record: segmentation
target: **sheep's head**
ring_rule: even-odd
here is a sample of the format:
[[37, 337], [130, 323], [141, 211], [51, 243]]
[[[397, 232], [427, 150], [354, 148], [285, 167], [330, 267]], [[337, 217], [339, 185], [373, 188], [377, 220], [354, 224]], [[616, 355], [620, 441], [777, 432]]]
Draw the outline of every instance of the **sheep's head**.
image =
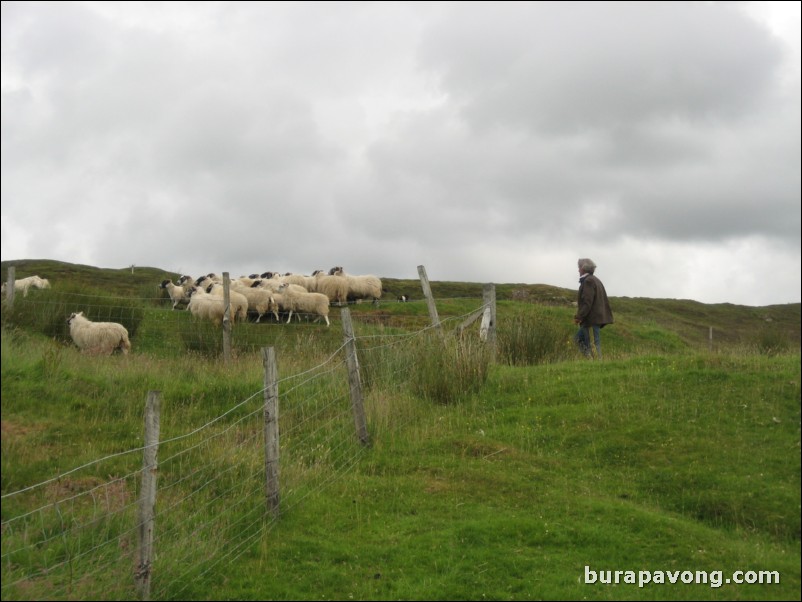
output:
[[251, 288], [257, 288], [261, 287], [262, 281], [261, 279], [257, 279], [251, 284]]
[[77, 317], [83, 315], [83, 312], [73, 312], [67, 320], [66, 323], [71, 326], [71, 322]]
[[163, 280], [160, 285], [160, 288], [164, 289], [167, 288], [168, 283], [170, 283], [170, 280]]

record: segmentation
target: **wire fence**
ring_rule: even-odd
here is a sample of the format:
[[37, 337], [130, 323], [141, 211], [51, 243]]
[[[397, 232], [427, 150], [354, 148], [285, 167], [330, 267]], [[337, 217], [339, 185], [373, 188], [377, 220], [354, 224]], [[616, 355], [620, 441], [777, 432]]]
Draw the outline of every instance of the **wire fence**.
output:
[[[2, 495], [2, 599], [131, 599], [137, 597], [139, 507], [143, 473], [143, 446], [95, 459], [42, 482]], [[155, 518], [153, 576], [149, 597], [182, 599], [194, 583], [219, 573], [271, 533], [278, 519], [266, 510], [265, 493], [264, 388], [242, 399], [232, 399], [224, 413], [177, 436], [158, 443], [158, 500]], [[348, 370], [342, 343], [313, 368], [278, 378], [280, 403], [281, 511], [284, 516], [354, 470], [370, 448], [362, 445], [354, 433]], [[371, 334], [353, 337], [358, 349], [361, 378], [366, 387], [382, 394], [366, 396], [368, 427], [373, 435], [392, 421], [396, 430], [416, 418], [413, 411], [404, 416], [389, 400], [407, 394], [403, 381], [410, 368], [404, 360], [434, 328], [464, 323], [468, 314], [448, 317], [436, 326], [421, 324], [418, 318], [408, 320], [414, 329], [400, 327], [398, 322], [377, 333], [375, 313], [359, 325]], [[185, 348], [188, 341], [207, 346], [208, 333], [185, 312], [157, 309], [136, 324], [135, 348], [162, 345]], [[51, 300], [47, 310], [36, 306], [39, 316], [62, 315], [69, 309], [91, 312], [96, 320], [136, 321], [142, 304], [115, 303], [116, 297], [100, 300], [66, 292]], [[271, 322], [235, 325], [237, 346], [248, 349], [276, 344], [286, 335], [287, 323]], [[31, 295], [24, 304], [46, 304], [45, 298]], [[53, 328], [63, 329], [55, 336], [68, 338], [68, 329], [51, 320]], [[332, 324], [332, 342], [343, 334]], [[170, 341], [169, 334], [182, 340], [180, 344]]]

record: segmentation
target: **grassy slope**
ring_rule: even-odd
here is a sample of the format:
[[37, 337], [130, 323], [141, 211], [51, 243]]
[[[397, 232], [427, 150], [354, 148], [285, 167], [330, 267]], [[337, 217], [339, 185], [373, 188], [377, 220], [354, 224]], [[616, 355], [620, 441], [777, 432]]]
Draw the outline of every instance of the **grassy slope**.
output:
[[[778, 332], [795, 347], [799, 345], [802, 334], [799, 303], [758, 307], [729, 304], [705, 304], [688, 300], [612, 297], [611, 301], [616, 318], [615, 337], [621, 337], [626, 345], [650, 339], [654, 328], [666, 332], [682, 345], [707, 348], [710, 326], [714, 329], [713, 341], [731, 344], [741, 342], [752, 343], [765, 333]], [[168, 297], [158, 286], [163, 279], [176, 279], [180, 274], [153, 267], [106, 269], [49, 260], [17, 260], [1, 262], [0, 279], [5, 282], [9, 265], [14, 266], [17, 278], [37, 274], [54, 282], [64, 281], [96, 289], [104, 287], [121, 295], [133, 295], [145, 298]], [[422, 295], [419, 280], [383, 278], [385, 302], [379, 310], [366, 304], [354, 308], [353, 312], [400, 315], [409, 314], [428, 316], [426, 310], [420, 311]], [[513, 284], [495, 284], [497, 301], [514, 301], [563, 308], [570, 319], [571, 303], [575, 298], [576, 291], [542, 284]], [[482, 298], [483, 283], [433, 281], [430, 286], [435, 299], [471, 299], [465, 308], [473, 308], [476, 300]], [[402, 293], [417, 301], [410, 308], [394, 302]], [[470, 311], [457, 306], [454, 312]]]
[[[799, 599], [800, 584], [800, 382], [798, 354], [778, 356], [695, 353], [705, 347], [709, 325], [714, 325], [716, 340], [751, 341], [781, 324], [799, 348], [799, 304], [764, 308], [700, 304], [688, 301], [613, 298], [618, 321], [604, 336], [611, 360], [601, 364], [570, 362], [520, 368], [496, 366], [480, 396], [452, 407], [418, 403], [409, 412], [413, 420], [370, 425], [375, 443], [355, 470], [286, 514], [259, 547], [184, 589], [179, 596], [195, 599]], [[114, 357], [88, 372], [89, 360], [38, 340], [16, 343], [11, 355], [3, 338], [3, 491], [16, 489], [9, 451], [35, 450], [33, 474], [48, 475], [55, 455], [67, 469], [90, 452], [74, 442], [87, 437], [102, 449], [129, 449], [139, 443], [141, 386], [164, 390], [167, 396], [215, 399], [210, 387], [241, 397], [260, 384], [213, 366], [171, 365], [160, 371], [151, 357], [132, 356], [126, 372], [114, 369]], [[585, 585], [580, 581], [586, 564], [595, 570], [723, 570], [725, 579], [734, 570], [778, 570], [784, 581], [779, 585], [669, 586]], [[96, 284], [102, 274], [105, 285], [136, 293], [173, 274], [152, 268], [109, 270], [63, 264], [59, 273]], [[569, 317], [571, 309], [558, 299], [562, 291], [541, 285], [498, 285], [497, 297], [542, 301]], [[481, 296], [481, 284], [433, 283], [434, 296]], [[216, 412], [217, 408], [184, 407], [172, 427], [178, 432]], [[426, 315], [426, 308], [418, 303], [353, 308], [358, 312]], [[56, 280], [55, 262], [17, 266], [18, 278], [34, 273]], [[176, 383], [176, 370], [188, 376]]]
[[[356, 473], [284, 517], [275, 532], [251, 556], [241, 559], [242, 572], [207, 594], [200, 587], [193, 593], [201, 598], [348, 599], [780, 599], [799, 597], [799, 358], [769, 359], [648, 357], [604, 364], [566, 363], [521, 369], [497, 367], [482, 394], [463, 406], [421, 408], [418, 422], [384, 432]], [[773, 570], [781, 572], [781, 585], [664, 586], [586, 585], [580, 581], [586, 565], [595, 570], [722, 570], [725, 580], [735, 570]]]

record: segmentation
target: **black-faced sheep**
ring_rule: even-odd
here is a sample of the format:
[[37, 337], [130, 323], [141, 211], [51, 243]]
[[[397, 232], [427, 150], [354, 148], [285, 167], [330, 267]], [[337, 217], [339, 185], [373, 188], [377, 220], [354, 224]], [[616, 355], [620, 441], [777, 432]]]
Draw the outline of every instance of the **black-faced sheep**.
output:
[[193, 287], [190, 292], [190, 299], [188, 308], [192, 315], [198, 318], [212, 321], [215, 325], [220, 326], [223, 321], [225, 310], [224, 298], [215, 295], [211, 295], [204, 290], [198, 287]]
[[241, 294], [247, 299], [248, 305], [248, 310], [257, 314], [257, 318], [256, 323], [260, 322], [262, 316], [267, 313], [272, 313], [277, 316], [278, 306], [273, 296], [269, 290], [248, 285], [240, 279], [231, 282], [231, 287]]
[[166, 289], [172, 301], [173, 301], [172, 308], [174, 310], [180, 305], [187, 305], [189, 302], [189, 295], [187, 289], [180, 285], [175, 284], [169, 280], [163, 280], [160, 285], [160, 288]]
[[[45, 289], [51, 288], [48, 280], [35, 275], [20, 279], [15, 280], [14, 285], [14, 289], [15, 293], [22, 292], [24, 297], [26, 297], [30, 288]], [[0, 294], [6, 294], [7, 284], [3, 281]]]
[[[241, 293], [229, 288], [230, 315], [232, 322], [243, 321], [247, 320], [247, 314], [249, 303], [247, 298]], [[220, 298], [224, 298], [224, 286], [219, 283], [214, 283], [206, 287], [206, 292], [212, 295]]]
[[93, 322], [84, 317], [83, 312], [71, 313], [67, 321], [72, 339], [79, 349], [86, 353], [111, 355], [117, 349], [121, 350], [123, 354], [127, 354], [131, 348], [127, 330], [121, 324], [110, 322]]
[[345, 278], [348, 284], [348, 292], [347, 297], [349, 301], [360, 301], [364, 299], [369, 299], [377, 304], [382, 295], [382, 282], [377, 276], [371, 275], [352, 275], [345, 273], [344, 269], [338, 266], [331, 269], [329, 274], [333, 276], [337, 276]]
[[292, 290], [292, 284], [284, 283], [279, 288], [278, 294], [282, 295], [289, 308], [289, 313], [288, 324], [291, 319], [293, 313], [304, 313], [315, 314], [319, 318], [324, 318], [327, 326], [330, 326], [329, 316], [329, 299], [325, 294], [305, 292], [301, 293]]
[[342, 305], [347, 302], [348, 292], [348, 283], [346, 279], [339, 276], [328, 275], [323, 270], [317, 270], [313, 273], [314, 279], [314, 284], [310, 286], [309, 291], [323, 294], [327, 296], [330, 302]]
[[284, 282], [298, 285], [309, 291], [310, 282], [314, 279], [312, 277], [299, 274], [288, 273], [279, 277], [280, 282]]

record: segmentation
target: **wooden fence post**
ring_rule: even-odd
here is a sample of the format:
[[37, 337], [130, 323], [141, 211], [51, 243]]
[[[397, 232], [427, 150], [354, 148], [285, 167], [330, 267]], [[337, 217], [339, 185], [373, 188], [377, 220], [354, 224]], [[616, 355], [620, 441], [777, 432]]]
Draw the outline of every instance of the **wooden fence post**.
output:
[[15, 292], [15, 266], [9, 266], [7, 276], [6, 291], [7, 305], [9, 309], [13, 308]]
[[146, 402], [145, 423], [145, 440], [139, 509], [138, 536], [138, 564], [135, 574], [135, 583], [141, 600], [150, 600], [154, 531], [154, 512], [156, 496], [157, 470], [158, 466], [157, 461], [160, 426], [160, 404], [161, 400], [160, 391], [150, 391]]
[[223, 333], [223, 353], [224, 361], [229, 362], [231, 358], [231, 321], [230, 298], [230, 281], [228, 272], [223, 272], [224, 307], [224, 311], [222, 327]]
[[279, 517], [280, 492], [279, 487], [279, 458], [278, 385], [276, 355], [274, 347], [262, 348], [262, 354], [264, 370], [264, 414], [266, 497], [267, 510], [275, 519]]
[[480, 334], [484, 331], [485, 337], [481, 340], [485, 340], [491, 351], [491, 355], [492, 361], [495, 361], [496, 355], [496, 292], [494, 283], [484, 284], [483, 291], [483, 304], [485, 307], [483, 319], [480, 329]]
[[370, 445], [369, 436], [367, 430], [358, 360], [350, 312], [345, 306], [341, 311], [341, 319], [344, 333], [346, 357], [348, 369], [352, 406], [352, 410], [357, 436], [362, 445]]
[[430, 287], [430, 286], [424, 265], [417, 266], [423, 292], [426, 299], [430, 317], [433, 326], [435, 326], [440, 332], [442, 335], [442, 328], [433, 296]]

